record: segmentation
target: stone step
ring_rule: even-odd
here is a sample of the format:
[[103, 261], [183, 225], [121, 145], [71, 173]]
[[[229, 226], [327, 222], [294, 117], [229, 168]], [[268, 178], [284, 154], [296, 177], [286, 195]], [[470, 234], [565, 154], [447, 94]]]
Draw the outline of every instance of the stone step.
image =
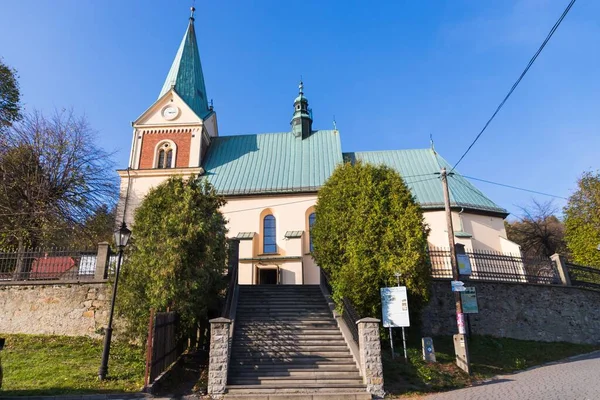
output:
[[247, 340], [258, 340], [287, 341], [296, 341], [300, 340], [307, 341], [330, 341], [343, 340], [341, 333], [331, 330], [309, 333], [284, 333], [275, 337], [272, 333], [259, 330], [257, 331], [237, 331], [236, 329], [234, 336], [234, 341]]
[[306, 331], [325, 334], [324, 332], [330, 332], [334, 330], [338, 330], [337, 324], [333, 323], [319, 323], [296, 322], [285, 325], [285, 324], [268, 324], [248, 323], [240, 323], [235, 325], [235, 333], [259, 332], [263, 333], [272, 332], [276, 335], [278, 333], [290, 335], [303, 333], [307, 333]]
[[339, 388], [336, 393], [329, 393], [321, 391], [317, 389], [304, 389], [300, 392], [292, 392], [278, 391], [275, 389], [264, 389], [262, 392], [255, 389], [251, 390], [234, 391], [235, 394], [226, 394], [223, 399], [256, 400], [369, 400], [373, 397], [364, 390], [358, 391], [355, 389], [345, 389]]
[[306, 348], [308, 349], [291, 350], [285, 349], [277, 350], [261, 349], [258, 351], [247, 350], [247, 351], [236, 350], [233, 355], [236, 359], [240, 359], [242, 357], [263, 357], [267, 356], [279, 358], [284, 358], [304, 356], [316, 356], [325, 358], [350, 356], [348, 348], [320, 348], [316, 349]]
[[312, 373], [313, 372], [358, 372], [356, 364], [353, 362], [348, 361], [343, 363], [315, 364], [300, 364], [296, 365], [282, 364], [278, 365], [274, 364], [254, 365], [247, 364], [245, 365], [231, 365], [229, 371], [240, 374], [251, 373], [268, 373], [273, 374], [286, 373], [290, 374], [308, 372]]
[[233, 339], [233, 346], [267, 346], [271, 345], [280, 346], [292, 346], [296, 345], [301, 346], [330, 346], [328, 345], [342, 346], [347, 347], [346, 343], [341, 335], [332, 337], [317, 337], [309, 339], [294, 337], [285, 337], [279, 336], [275, 338], [271, 336], [245, 335], [239, 335]]
[[352, 355], [348, 352], [341, 352], [339, 353], [329, 353], [325, 355], [321, 354], [286, 354], [274, 355], [262, 353], [247, 353], [232, 356], [231, 361], [237, 365], [260, 365], [283, 364], [287, 364], [291, 367], [296, 365], [337, 363], [342, 362], [354, 362]]
[[240, 371], [235, 374], [235, 377], [240, 378], [274, 377], [315, 378], [324, 378], [322, 377], [335, 378], [341, 376], [350, 377], [356, 379], [361, 379], [361, 378], [356, 367], [353, 369], [348, 368], [344, 369], [337, 369], [328, 371], [315, 369], [307, 370], [271, 370], [267, 371], [263, 370]]
[[249, 312], [238, 310], [237, 315], [257, 317], [265, 315], [277, 315], [281, 314], [302, 315], [306, 314], [307, 315], [313, 314], [326, 315], [331, 318], [333, 315], [329, 309], [315, 310], [307, 310], [299, 308], [294, 310], [290, 309], [266, 309], [259, 311], [255, 311]]
[[235, 320], [236, 323], [242, 323], [246, 324], [254, 322], [257, 324], [261, 324], [272, 323], [273, 325], [280, 324], [288, 324], [302, 322], [306, 321], [312, 324], [332, 324], [337, 326], [336, 321], [330, 316], [326, 317], [322, 316], [308, 317], [298, 315], [294, 316], [290, 316], [277, 318], [271, 317], [263, 317], [257, 316], [253, 317], [249, 316], [238, 316]]
[[283, 377], [270, 377], [248, 378], [239, 378], [235, 377], [228, 380], [232, 385], [250, 385], [254, 384], [261, 385], [285, 385], [291, 387], [295, 387], [313, 384], [327, 385], [332, 384], [341, 384], [360, 385], [363, 383], [361, 377], [355, 377], [335, 376], [337, 377], [313, 378]]
[[236, 325], [235, 329], [234, 338], [237, 335], [242, 333], [247, 334], [252, 334], [254, 333], [262, 335], [279, 335], [282, 337], [296, 337], [300, 338], [304, 337], [325, 336], [323, 335], [332, 336], [342, 336], [337, 326], [328, 328], [312, 329], [302, 329], [281, 331], [277, 329], [272, 329], [253, 327]]
[[232, 354], [238, 355], [251, 353], [274, 354], [312, 354], [319, 353], [342, 352], [348, 351], [348, 348], [345, 343], [341, 344], [323, 346], [307, 345], [287, 345], [281, 344], [262, 346], [246, 346], [234, 343], [232, 347]]
[[274, 305], [264, 305], [260, 306], [258, 305], [254, 306], [237, 306], [237, 314], [257, 313], [280, 312], [326, 312], [331, 314], [330, 308], [326, 306], [322, 306], [292, 305], [284, 305], [280, 306]]
[[[328, 384], [325, 386], [321, 383], [311, 383], [302, 385], [300, 388], [296, 386], [292, 387], [282, 384], [264, 384], [259, 386], [255, 385], [227, 385], [228, 393], [233, 394], [252, 394], [250, 393], [264, 394], [268, 393], [273, 394], [302, 393], [329, 393], [333, 394], [356, 393], [358, 388], [366, 391], [366, 385], [362, 384], [352, 384], [340, 383]], [[312, 390], [307, 390], [305, 389], [314, 389]]]

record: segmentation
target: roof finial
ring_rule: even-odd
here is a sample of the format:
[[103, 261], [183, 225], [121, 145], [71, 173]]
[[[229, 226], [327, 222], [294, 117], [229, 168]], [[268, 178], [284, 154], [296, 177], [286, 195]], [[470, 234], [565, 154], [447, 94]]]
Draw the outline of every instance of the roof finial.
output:
[[434, 135], [430, 134], [430, 143], [431, 149], [435, 154], [435, 150], [434, 143], [433, 136]]
[[337, 130], [337, 126], [336, 122], [335, 115], [333, 115], [333, 124], [334, 130], [338, 131]]
[[303, 95], [303, 87], [302, 74], [301, 77], [299, 85], [299, 94], [302, 95]]
[[190, 20], [194, 21], [192, 20], [196, 19], [194, 17], [195, 10], [196, 10], [194, 6], [192, 5], [190, 8], [191, 13], [190, 16]]

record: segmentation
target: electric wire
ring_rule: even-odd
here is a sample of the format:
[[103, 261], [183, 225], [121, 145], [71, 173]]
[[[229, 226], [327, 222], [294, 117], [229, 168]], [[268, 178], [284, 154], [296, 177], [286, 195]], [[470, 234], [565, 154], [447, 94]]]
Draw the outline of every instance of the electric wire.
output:
[[469, 152], [487, 128], [519, 84], [544, 48], [572, 7], [576, 0], [571, 0], [570, 2], [560, 17], [554, 25], [545, 39], [534, 55], [530, 60], [526, 67], [509, 91], [495, 111], [475, 138], [450, 171], [451, 173], [460, 163]]
[[495, 182], [483, 179], [473, 177], [464, 175], [462, 175], [464, 178], [479, 181], [486, 183], [518, 190], [532, 193], [546, 196], [565, 200], [568, 200], [568, 198], [561, 196], [556, 195], [542, 192], [534, 190], [518, 187], [511, 185]]

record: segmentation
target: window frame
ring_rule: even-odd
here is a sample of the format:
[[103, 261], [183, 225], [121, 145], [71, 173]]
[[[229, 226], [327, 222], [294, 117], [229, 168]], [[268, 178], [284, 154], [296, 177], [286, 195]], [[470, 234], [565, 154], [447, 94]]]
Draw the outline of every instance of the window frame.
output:
[[262, 234], [263, 248], [263, 254], [278, 254], [277, 241], [277, 225], [275, 216], [272, 214], [268, 214], [263, 217], [263, 230]]

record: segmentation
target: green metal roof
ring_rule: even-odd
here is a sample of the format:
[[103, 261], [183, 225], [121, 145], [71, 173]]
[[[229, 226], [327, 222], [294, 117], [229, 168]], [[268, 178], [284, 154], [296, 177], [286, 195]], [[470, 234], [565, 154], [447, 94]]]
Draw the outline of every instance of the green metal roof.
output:
[[[345, 160], [350, 162], [359, 161], [376, 165], [385, 165], [398, 171], [403, 178], [417, 200], [424, 209], [444, 208], [444, 198], [439, 174], [441, 167], [446, 167], [449, 172], [451, 167], [445, 160], [431, 149], [411, 149], [409, 150], [399, 150], [344, 153]], [[508, 212], [493, 202], [455, 170], [448, 180], [450, 192], [451, 206], [497, 213], [502, 214], [508, 214]]]
[[286, 231], [284, 237], [289, 239], [296, 238], [301, 238], [303, 233], [303, 231]]
[[473, 235], [469, 233], [464, 231], [454, 231], [454, 236], [460, 238], [471, 238], [472, 236]]
[[295, 137], [291, 132], [232, 136], [213, 137], [203, 165], [207, 179], [221, 195], [235, 195], [271, 193], [316, 192], [342, 160], [341, 144], [338, 131], [328, 130], [313, 131], [308, 138]]
[[201, 118], [205, 118], [209, 112], [207, 96], [194, 27], [194, 19], [190, 18], [189, 24], [166, 79], [159, 96], [159, 99], [173, 87], [177, 93], [196, 114]]
[[236, 237], [238, 239], [242, 240], [246, 240], [253, 239], [255, 232], [239, 232]]

